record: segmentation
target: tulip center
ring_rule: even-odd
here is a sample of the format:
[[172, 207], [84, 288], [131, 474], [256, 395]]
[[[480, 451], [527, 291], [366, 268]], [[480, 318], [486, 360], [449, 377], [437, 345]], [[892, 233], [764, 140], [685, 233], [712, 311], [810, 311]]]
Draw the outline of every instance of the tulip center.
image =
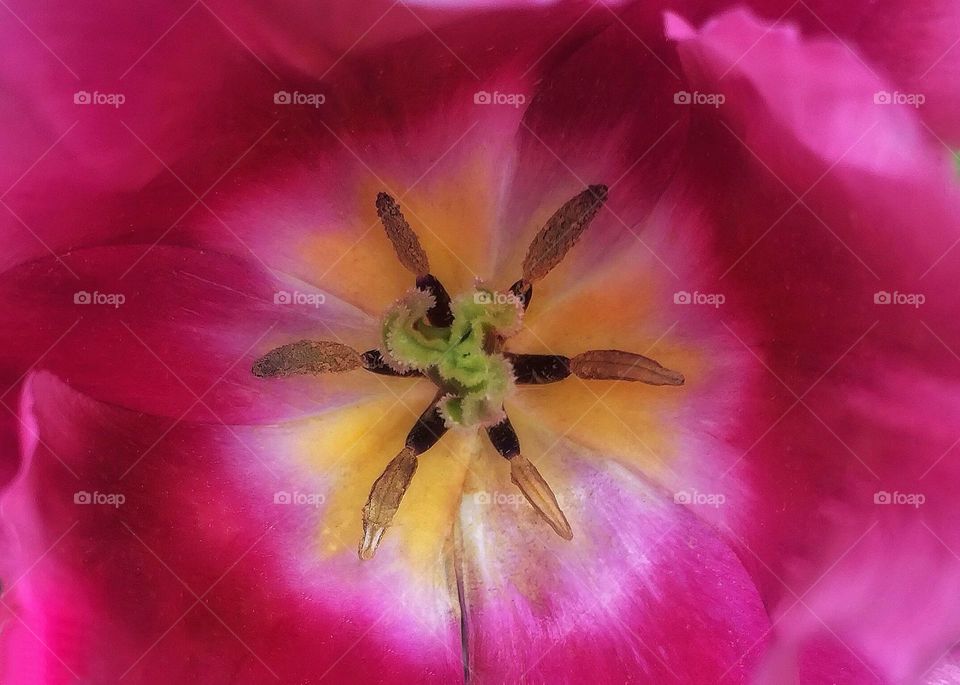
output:
[[479, 285], [473, 291], [454, 297], [449, 304], [449, 316], [436, 316], [437, 296], [425, 289], [413, 288], [391, 306], [383, 316], [381, 328], [381, 352], [385, 361], [398, 372], [416, 370], [432, 380], [440, 389], [439, 409], [448, 427], [493, 426], [504, 418], [503, 400], [515, 384], [511, 364], [500, 351], [503, 339], [519, 331], [522, 322], [523, 310], [521, 301], [512, 294], [498, 292]]
[[433, 401], [416, 420], [400, 450], [374, 482], [362, 512], [362, 534], [358, 551], [360, 559], [372, 559], [394, 517], [417, 469], [419, 457], [436, 445], [449, 428], [484, 428], [495, 451], [510, 463], [511, 480], [537, 513], [562, 539], [573, 539], [573, 531], [553, 491], [532, 461], [521, 453], [520, 440], [502, 405], [515, 384], [552, 384], [572, 375], [584, 380], [638, 381], [652, 385], [683, 386], [684, 376], [642, 355], [615, 349], [588, 350], [573, 357], [554, 354], [525, 354], [502, 351], [505, 339], [519, 331], [536, 282], [544, 278], [574, 246], [606, 202], [608, 187], [593, 184], [561, 206], [535, 236], [521, 265], [522, 275], [506, 292], [495, 291], [478, 282], [471, 291], [452, 298], [431, 271], [428, 257], [397, 203], [388, 193], [379, 192], [376, 202], [378, 215], [402, 265], [416, 277], [416, 287], [408, 291], [383, 314], [380, 330], [380, 348], [361, 353], [340, 342], [302, 340], [273, 349], [254, 363], [252, 373], [261, 377], [347, 372], [359, 368], [389, 376], [418, 376], [428, 378], [439, 388]]

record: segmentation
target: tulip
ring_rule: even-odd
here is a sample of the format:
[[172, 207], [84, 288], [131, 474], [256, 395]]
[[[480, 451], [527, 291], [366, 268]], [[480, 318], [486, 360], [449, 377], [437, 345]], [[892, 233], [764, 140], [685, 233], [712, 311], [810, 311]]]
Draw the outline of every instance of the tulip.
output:
[[3, 432], [0, 478], [0, 681], [5, 683], [598, 682], [706, 683], [953, 682], [960, 629], [960, 470], [957, 465], [960, 347], [955, 278], [960, 262], [960, 190], [952, 151], [959, 143], [952, 6], [943, 3], [850, 5], [537, 4], [279, 4], [271, 8], [203, 1], [180, 8], [10, 6], [4, 31], [5, 252], [0, 266]]

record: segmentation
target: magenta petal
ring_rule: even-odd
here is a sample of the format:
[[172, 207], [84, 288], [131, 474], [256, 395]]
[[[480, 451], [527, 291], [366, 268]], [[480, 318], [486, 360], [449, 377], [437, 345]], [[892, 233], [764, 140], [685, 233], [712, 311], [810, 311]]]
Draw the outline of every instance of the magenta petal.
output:
[[[473, 18], [474, 12], [409, 8], [400, 3], [366, 2], [362, 8], [291, 0], [270, 5], [236, 2], [159, 3], [130, 11], [127, 5], [110, 0], [83, 0], [53, 12], [41, 4], [28, 2], [5, 8], [0, 38], [5, 104], [0, 119], [5, 165], [0, 171], [0, 224], [6, 238], [0, 268], [36, 257], [113, 240], [152, 242], [166, 237], [181, 220], [207, 216], [205, 205], [226, 188], [251, 151], [285, 132], [276, 124], [291, 110], [273, 101], [277, 92], [307, 90], [331, 96], [330, 80], [361, 54], [404, 38], [423, 36], [441, 53], [449, 55], [430, 33], [442, 25]], [[457, 64], [461, 77], [473, 80], [472, 74]]]
[[[0, 569], [4, 586], [0, 678], [5, 683], [184, 683], [347, 682], [452, 682], [462, 675], [458, 623], [439, 568], [429, 593], [419, 592], [397, 566], [361, 564], [353, 552], [341, 559], [325, 559], [314, 540], [324, 508], [301, 503], [277, 504], [277, 490], [332, 496], [328, 479], [290, 472], [282, 446], [289, 444], [290, 427], [248, 429], [172, 422], [102, 405], [76, 393], [47, 373], [31, 375], [21, 399], [23, 467], [2, 497], [3, 530]], [[351, 575], [351, 587], [344, 592], [343, 574]]]
[[[712, 214], [720, 233], [717, 254], [730, 265], [720, 280], [736, 285], [748, 307], [733, 312], [727, 326], [755, 356], [768, 381], [744, 398], [739, 431], [731, 438], [762, 497], [754, 525], [741, 526], [735, 533], [778, 626], [765, 672], [773, 682], [794, 676], [797, 656], [802, 670], [812, 662], [811, 645], [828, 642], [845, 651], [872, 677], [900, 682], [918, 677], [956, 639], [960, 609], [949, 586], [957, 580], [956, 498], [946, 495], [957, 488], [960, 476], [948, 460], [956, 441], [955, 420], [958, 375], [955, 271], [960, 195], [944, 149], [925, 129], [916, 110], [876, 103], [874, 94], [890, 88], [835, 39], [807, 39], [792, 27], [767, 25], [742, 10], [725, 14], [696, 29], [673, 16], [667, 28], [676, 39], [693, 89], [727, 96], [722, 106], [705, 111], [695, 141], [727, 161], [722, 171], [703, 164], [703, 191], [716, 194]], [[884, 296], [924, 295], [922, 306], [887, 305]], [[926, 497], [922, 507], [903, 503], [919, 495]]]
[[573, 541], [562, 540], [541, 520], [510, 481], [508, 464], [485, 449], [469, 475], [461, 509], [462, 575], [468, 664], [480, 682], [547, 682], [594, 679], [598, 682], [625, 682], [637, 677], [646, 682], [742, 682], [755, 660], [770, 622], [750, 577], [721, 537], [682, 506], [626, 468], [563, 440], [545, 454], [553, 439], [518, 426], [525, 453], [544, 456], [533, 459], [552, 486], [574, 532]]
[[[326, 294], [291, 278], [270, 275], [258, 265], [215, 253], [179, 248], [140, 245], [82, 250], [63, 258], [72, 275], [51, 258], [21, 266], [0, 275], [0, 295], [5, 303], [0, 326], [4, 352], [3, 373], [8, 384], [34, 366], [54, 371], [75, 387], [103, 401], [162, 416], [194, 420], [245, 423], [313, 413], [385, 391], [383, 380], [361, 371], [321, 378], [259, 379], [250, 372], [255, 359], [273, 347], [302, 338], [329, 339], [365, 349], [376, 345], [375, 324], [366, 315]], [[292, 304], [284, 304], [283, 293], [300, 298]]]
[[[516, 132], [517, 164], [511, 171], [509, 189], [502, 218], [505, 235], [499, 246], [499, 278], [516, 279], [524, 248], [550, 215], [566, 201], [593, 183], [609, 186], [609, 200], [590, 228], [590, 240], [583, 241], [569, 256], [555, 277], [544, 281], [546, 289], [592, 275], [611, 252], [633, 246], [642, 232], [642, 225], [680, 163], [681, 144], [687, 128], [688, 114], [672, 106], [672, 93], [679, 87], [679, 65], [670, 53], [654, 13], [636, 3], [620, 13], [605, 28], [552, 67], [541, 80]], [[593, 12], [609, 19], [612, 12], [604, 7]]]
[[949, 0], [925, 0], [921, 2], [905, 2], [901, 0], [889, 0], [871, 6], [869, 11], [864, 12], [863, 21], [853, 33], [853, 38], [865, 57], [891, 75], [899, 91], [907, 95], [922, 95], [924, 100], [918, 107], [918, 112], [936, 133], [953, 146], [960, 146], [960, 126], [957, 115], [960, 105], [960, 45], [957, 41], [956, 27], [960, 24], [960, 6]]

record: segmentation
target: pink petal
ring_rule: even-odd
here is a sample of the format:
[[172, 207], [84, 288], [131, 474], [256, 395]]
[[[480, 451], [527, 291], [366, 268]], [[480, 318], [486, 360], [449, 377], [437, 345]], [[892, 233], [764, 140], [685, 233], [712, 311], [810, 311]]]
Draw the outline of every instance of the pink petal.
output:
[[[616, 21], [606, 9], [582, 13], [568, 8], [545, 14], [528, 10], [511, 15], [489, 15], [461, 20], [403, 44], [405, 59], [395, 60], [395, 48], [372, 50], [357, 59], [346, 60], [332, 72], [326, 103], [321, 108], [292, 107], [279, 110], [276, 136], [253, 150], [235, 176], [237, 182], [209, 204], [232, 231], [224, 232], [213, 215], [173, 231], [176, 239], [243, 255], [248, 245], [265, 262], [311, 282], [371, 311], [382, 311], [410, 282], [409, 275], [398, 269], [389, 243], [385, 240], [374, 210], [375, 195], [382, 190], [394, 194], [429, 254], [432, 268], [451, 292], [468, 288], [476, 277], [491, 278], [506, 236], [518, 231], [514, 217], [503, 214], [510, 196], [520, 190], [509, 178], [517, 164], [516, 139], [523, 116], [536, 96], [542, 74], [600, 26]], [[495, 31], [500, 38], [491, 46], [487, 36]], [[298, 141], [294, 147], [284, 142], [293, 136]], [[566, 200], [552, 196], [544, 202]]]
[[471, 671], [480, 681], [505, 682], [595, 679], [599, 682], [621, 682], [635, 678], [651, 682], [739, 682], [747, 677], [769, 625], [765, 610], [745, 569], [716, 532], [634, 472], [607, 460], [603, 453], [578, 447], [524, 421], [516, 421], [523, 451], [530, 455], [554, 490], [575, 534], [572, 541], [561, 540], [537, 515], [510, 480], [509, 467], [488, 448], [482, 450], [470, 469], [460, 513], [461, 581], [465, 607], [467, 657]]
[[555, 210], [590, 184], [607, 184], [610, 188], [608, 203], [591, 225], [588, 236], [536, 290], [538, 299], [561, 297], [568, 286], [595, 274], [611, 253], [637, 242], [642, 223], [677, 169], [688, 115], [672, 106], [672, 93], [677, 89], [679, 65], [669, 54], [662, 31], [650, 10], [637, 4], [621, 12], [605, 29], [550, 70], [540, 84], [517, 132], [518, 159], [509, 176], [509, 191], [502, 218], [502, 237], [498, 247], [498, 281], [511, 282], [519, 277], [521, 260], [531, 239]]
[[[378, 565], [360, 563], [352, 546], [348, 555], [325, 556], [322, 522], [344, 468], [309, 475], [291, 466], [290, 427], [237, 429], [156, 419], [105, 406], [79, 395], [49, 374], [31, 375], [22, 398], [24, 467], [2, 497], [3, 527], [4, 628], [0, 656], [3, 683], [116, 682], [125, 675], [134, 682], [256, 683], [354, 679], [363, 682], [451, 682], [462, 674], [458, 622], [444, 585], [444, 567], [433, 565], [428, 575], [416, 577], [385, 556]], [[373, 431], [372, 442], [383, 441], [406, 422], [403, 411]], [[317, 503], [277, 503], [279, 491], [322, 497]]]
[[[321, 411], [385, 391], [396, 379], [381, 379], [365, 372], [284, 379], [259, 379], [250, 372], [254, 360], [273, 347], [305, 338], [335, 340], [365, 351], [377, 343], [374, 321], [336, 298], [283, 275], [268, 275], [259, 265], [220, 254], [173, 247], [140, 245], [81, 250], [63, 258], [73, 277], [49, 258], [19, 267], [0, 276], [0, 297], [4, 302], [2, 330], [6, 384], [13, 382], [33, 367], [53, 370], [77, 388], [103, 401], [158, 415], [204, 421], [253, 422]], [[278, 300], [284, 292], [299, 298], [291, 305]]]
[[[791, 673], [793, 656], [812, 640], [834, 640], [870, 671], [897, 681], [918, 676], [955, 640], [957, 607], [947, 588], [960, 568], [953, 550], [957, 506], [940, 492], [955, 489], [958, 475], [941, 463], [937, 477], [923, 475], [957, 439], [935, 408], [954, 406], [957, 358], [949, 349], [958, 334], [951, 275], [956, 266], [958, 191], [941, 145], [924, 129], [917, 112], [873, 103], [873, 93], [889, 88], [836, 41], [803, 39], [794, 29], [765, 25], [744, 12], [730, 12], [694, 31], [675, 18], [669, 21], [694, 89], [727, 95], [724, 105], [705, 112], [697, 141], [726, 163], [722, 171], [702, 164], [702, 188], [718, 197], [712, 213], [719, 235], [717, 256], [730, 265], [724, 282], [745, 296], [729, 328], [754, 354], [770, 380], [745, 397], [740, 430], [733, 437], [766, 500], [757, 511], [763, 526], [744, 527], [736, 534], [779, 626], [768, 666], [779, 680]], [[920, 509], [874, 504], [875, 494], [889, 492], [924, 494], [930, 504]], [[925, 295], [921, 308], [876, 301], [881, 292]]]
[[[181, 225], [210, 221], [234, 250], [249, 252], [230, 225], [210, 215], [210, 207], [256, 163], [285, 156], [287, 167], [308, 149], [306, 138], [330, 150], [347, 154], [321, 124], [316, 108], [278, 105], [274, 97], [282, 91], [325, 95], [328, 109], [351, 104], [350, 116], [359, 115], [358, 103], [379, 117], [384, 110], [364, 92], [347, 96], [348, 85], [369, 82], [364, 54], [380, 50], [378, 58], [401, 66], [407, 78], [383, 82], [403, 85], [405, 99], [412, 102], [410, 75], [423, 95], [436, 94], [437, 83], [430, 78], [443, 63], [446, 86], [469, 84], [463, 94], [470, 105], [475, 90], [500, 85], [492, 78], [481, 84], [495, 64], [512, 63], [519, 73], [532, 66], [571, 25], [573, 8], [548, 13], [517, 9], [516, 35], [524, 38], [525, 49], [515, 52], [514, 41], [504, 34], [501, 50], [489, 50], [483, 37], [511, 15], [408, 7], [402, 4], [368, 3], [361, 9], [291, 1], [267, 7], [215, 2], [148, 8], [130, 15], [127, 6], [106, 0], [77, 5], [54, 15], [37, 6], [16, 7], [3, 28], [6, 70], [2, 75], [11, 100], [0, 116], [8, 164], [0, 174], [3, 202], [0, 223], [9, 239], [0, 267], [105, 242], [174, 242]], [[76, 93], [124, 96], [121, 106], [74, 103]], [[394, 43], [401, 40], [415, 60], [395, 60]], [[571, 42], [592, 23], [587, 21], [565, 38]], [[433, 32], [450, 24], [440, 41]], [[345, 131], [330, 119], [341, 137]]]

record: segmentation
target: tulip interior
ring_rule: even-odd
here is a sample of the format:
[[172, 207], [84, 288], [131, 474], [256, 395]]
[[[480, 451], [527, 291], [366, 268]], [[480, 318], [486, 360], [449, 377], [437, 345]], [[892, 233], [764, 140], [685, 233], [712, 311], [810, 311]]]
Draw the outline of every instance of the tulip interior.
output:
[[366, 504], [361, 509], [363, 530], [357, 553], [362, 560], [373, 558], [415, 474], [419, 456], [434, 446], [449, 429], [469, 431], [485, 430], [495, 450], [510, 463], [511, 479], [528, 502], [562, 539], [572, 540], [573, 532], [548, 482], [521, 452], [519, 439], [503, 406], [516, 384], [554, 383], [573, 375], [584, 380], [637, 381], [652, 385], [683, 386], [685, 376], [641, 355], [614, 349], [587, 351], [573, 357], [504, 352], [505, 341], [523, 328], [523, 316], [532, 299], [534, 283], [546, 276], [578, 241], [607, 201], [607, 186], [593, 184], [558, 208], [535, 236], [522, 263], [522, 276], [505, 292], [477, 283], [472, 291], [451, 297], [437, 277], [430, 273], [429, 259], [394, 198], [381, 191], [376, 198], [377, 213], [400, 261], [415, 276], [415, 285], [386, 310], [381, 321], [379, 347], [361, 353], [339, 342], [302, 340], [275, 348], [255, 362], [252, 372], [262, 378], [349, 372], [360, 370], [384, 375], [425, 377], [436, 385], [436, 395], [409, 432], [403, 446], [372, 485]]

